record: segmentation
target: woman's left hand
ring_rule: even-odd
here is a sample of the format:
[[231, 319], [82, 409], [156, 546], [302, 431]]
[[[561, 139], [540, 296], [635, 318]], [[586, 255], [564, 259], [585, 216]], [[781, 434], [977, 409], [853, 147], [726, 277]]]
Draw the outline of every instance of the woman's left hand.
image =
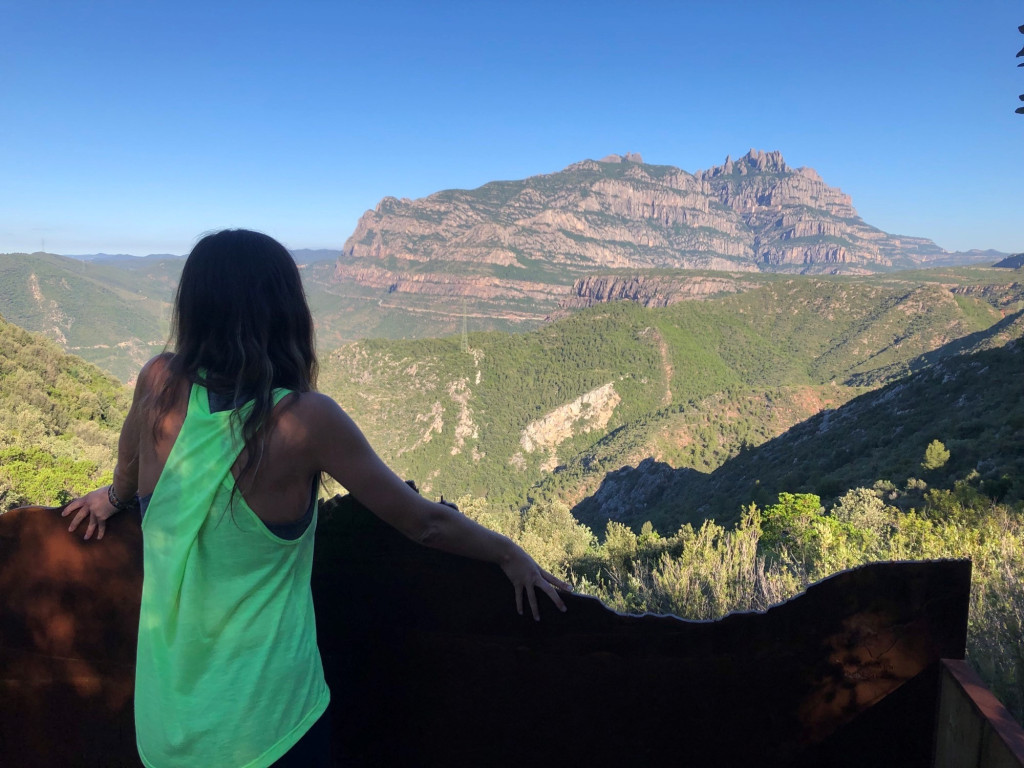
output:
[[89, 540], [95, 532], [97, 541], [102, 539], [105, 533], [106, 521], [118, 511], [109, 501], [107, 487], [105, 486], [70, 502], [61, 513], [63, 518], [75, 514], [68, 530], [73, 533], [82, 522], [88, 519], [88, 523], [82, 540]]
[[501, 567], [513, 585], [515, 592], [517, 612], [523, 615], [523, 593], [525, 592], [535, 621], [539, 621], [540, 617], [536, 594], [537, 589], [547, 594], [559, 611], [566, 612], [566, 607], [557, 590], [571, 591], [571, 586], [543, 569], [520, 547], [513, 545], [514, 549], [511, 555], [501, 563]]

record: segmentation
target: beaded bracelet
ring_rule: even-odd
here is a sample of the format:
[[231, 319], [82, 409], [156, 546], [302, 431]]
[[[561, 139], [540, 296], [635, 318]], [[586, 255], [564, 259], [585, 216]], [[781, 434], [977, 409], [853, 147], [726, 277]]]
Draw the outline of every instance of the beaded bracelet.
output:
[[119, 512], [123, 512], [129, 508], [130, 504], [122, 501], [118, 497], [115, 492], [112, 482], [108, 487], [108, 502]]

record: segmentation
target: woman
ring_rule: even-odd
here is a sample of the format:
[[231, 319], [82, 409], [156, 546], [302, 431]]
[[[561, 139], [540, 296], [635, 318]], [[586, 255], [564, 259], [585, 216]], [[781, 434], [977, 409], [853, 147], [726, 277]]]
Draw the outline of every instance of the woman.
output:
[[499, 564], [513, 585], [517, 610], [522, 614], [524, 593], [534, 618], [538, 619], [536, 589], [546, 593], [560, 610], [566, 609], [556, 590], [569, 587], [542, 569], [513, 541], [474, 523], [449, 506], [425, 500], [388, 469], [354, 423], [332, 399], [315, 391], [317, 368], [312, 320], [295, 263], [284, 247], [268, 236], [246, 230], [227, 230], [201, 238], [188, 257], [179, 284], [172, 317], [173, 352], [157, 356], [142, 369], [121, 435], [113, 483], [67, 505], [71, 531], [87, 522], [84, 538], [103, 538], [106, 521], [138, 494], [143, 516], [144, 575], [137, 662], [135, 707], [138, 750], [146, 766], [249, 766], [326, 764], [329, 730], [324, 716], [329, 699], [316, 642], [310, 582], [318, 480], [327, 472], [383, 520], [422, 545]]

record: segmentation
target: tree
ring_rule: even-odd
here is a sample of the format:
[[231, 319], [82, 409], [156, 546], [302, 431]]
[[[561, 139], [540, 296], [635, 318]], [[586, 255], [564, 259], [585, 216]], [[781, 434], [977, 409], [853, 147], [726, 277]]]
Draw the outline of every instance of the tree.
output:
[[936, 439], [931, 442], [927, 447], [925, 453], [925, 458], [921, 465], [926, 470], [933, 470], [941, 468], [946, 464], [950, 457], [950, 453], [946, 448], [942, 442]]
[[809, 548], [815, 535], [814, 523], [821, 519], [823, 510], [819, 495], [804, 493], [795, 494], [783, 492], [778, 495], [778, 502], [765, 508], [761, 514], [761, 541], [766, 549], [777, 555], [784, 551], [800, 560], [805, 560], [809, 553]]

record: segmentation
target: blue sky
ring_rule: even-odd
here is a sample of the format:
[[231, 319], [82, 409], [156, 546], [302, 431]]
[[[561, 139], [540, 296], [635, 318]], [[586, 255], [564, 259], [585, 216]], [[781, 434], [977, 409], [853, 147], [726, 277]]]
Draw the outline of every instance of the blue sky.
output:
[[410, 197], [555, 171], [584, 158], [634, 151], [649, 161], [698, 171], [755, 148], [781, 151], [790, 165], [814, 167], [829, 184], [849, 193], [864, 220], [889, 232], [929, 237], [946, 249], [988, 248], [1024, 252], [1024, 117], [1014, 114], [1024, 82], [1014, 56], [1023, 43], [1024, 6], [1017, 0], [810, 2], [572, 2], [331, 2], [327, 0], [196, 2], [0, 0], [0, 252], [47, 250], [58, 253], [186, 253], [202, 232], [229, 226], [254, 227], [277, 237], [291, 248], [340, 248], [362, 213], [385, 195]]

